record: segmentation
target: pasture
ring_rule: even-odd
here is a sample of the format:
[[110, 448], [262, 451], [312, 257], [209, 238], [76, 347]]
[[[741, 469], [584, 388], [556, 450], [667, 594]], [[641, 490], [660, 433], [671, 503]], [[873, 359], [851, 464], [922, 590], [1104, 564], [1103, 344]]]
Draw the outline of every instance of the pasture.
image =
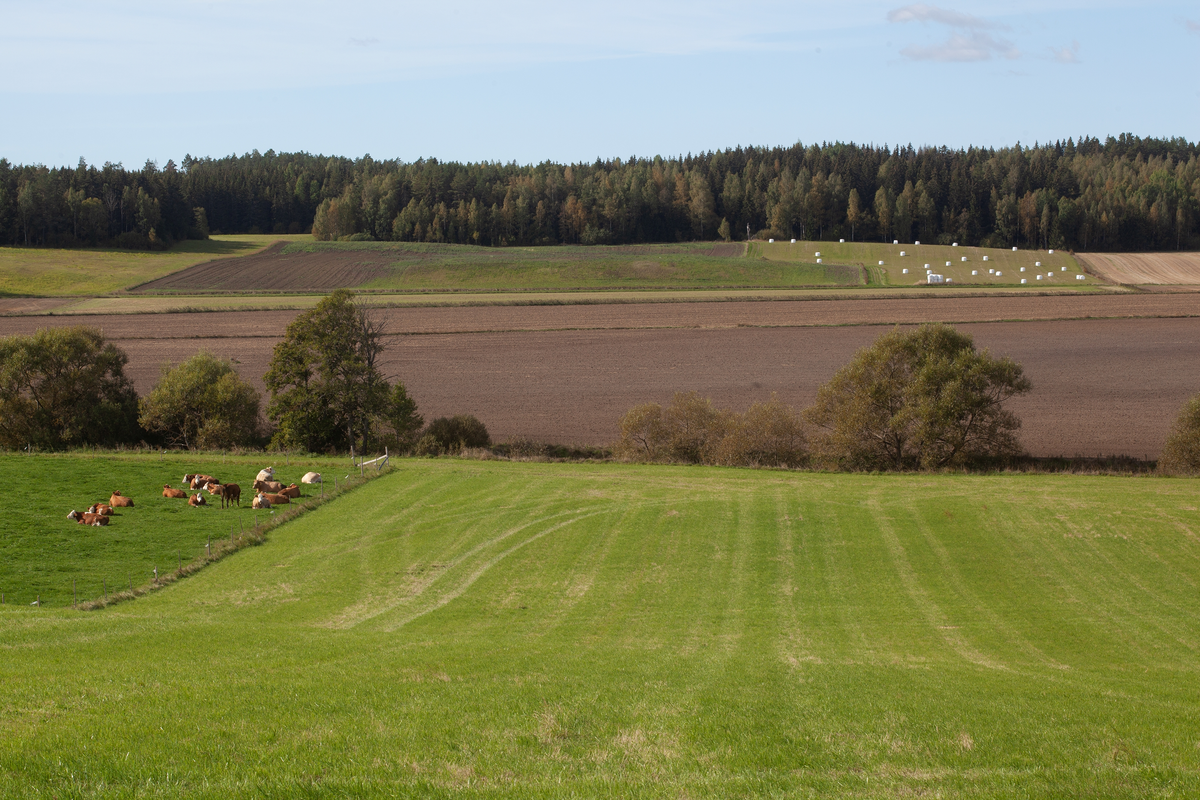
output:
[[178, 242], [168, 251], [139, 251], [92, 248], [71, 249], [0, 247], [0, 296], [87, 296], [115, 292], [186, 268], [198, 263], [252, 254], [281, 239], [295, 239], [300, 237], [272, 235], [229, 235], [215, 236], [208, 240], [187, 240]]
[[[903, 243], [895, 245], [876, 242], [824, 242], [798, 241], [794, 244], [776, 239], [774, 243], [754, 242], [749, 245], [748, 257], [788, 263], [815, 262], [818, 251], [824, 264], [844, 264], [862, 267], [870, 273], [870, 283], [900, 287], [926, 284], [925, 263], [934, 272], [952, 280], [952, 286], [1025, 288], [1042, 290], [1093, 286], [1103, 282], [1084, 272], [1075, 258], [1065, 251], [1054, 252], [973, 247]], [[1001, 271], [1000, 277], [988, 272], [992, 269]]]
[[863, 272], [856, 267], [763, 262], [745, 259], [743, 244], [683, 243], [677, 245], [508, 247], [495, 248], [464, 245], [385, 242], [318, 242], [310, 240], [275, 246], [234, 263], [201, 264], [138, 287], [141, 293], [256, 292], [312, 292], [344, 287], [367, 291], [461, 290], [563, 290], [762, 287], [851, 286], [864, 283]]
[[[207, 555], [206, 546], [250, 535], [256, 522], [270, 523], [273, 513], [251, 509], [253, 479], [260, 468], [276, 463], [274, 455], [228, 456], [172, 452], [163, 455], [130, 453], [125, 455], [49, 454], [22, 455], [0, 454], [0, 467], [4, 471], [5, 522], [0, 531], [0, 590], [6, 604], [25, 605], [41, 600], [43, 607], [71, 606], [76, 591], [80, 602], [151, 583], [156, 567], [162, 576]], [[197, 508], [189, 507], [186, 500], [162, 497], [164, 483], [186, 491], [182, 475], [200, 471], [241, 487], [243, 494], [240, 507], [221, 509], [219, 499], [202, 492], [209, 505]], [[276, 473], [284, 484], [298, 482], [306, 471], [316, 471], [340, 478], [349, 472], [349, 459], [309, 458], [301, 460], [280, 458]], [[106, 502], [115, 489], [134, 501], [133, 508], [117, 508], [108, 525], [99, 528], [80, 525], [65, 518], [71, 510], [85, 511], [91, 503]], [[303, 486], [303, 500], [321, 495], [321, 486]], [[300, 503], [280, 507], [279, 513], [293, 511]]]
[[156, 594], [98, 612], [6, 606], [0, 612], [0, 795], [42, 797], [411, 797], [1021, 796], [1186, 797], [1200, 793], [1198, 717], [1200, 526], [1195, 480], [1061, 476], [837, 475], [694, 468], [443, 461], [401, 461], [397, 470], [276, 530], [264, 546], [246, 549]]

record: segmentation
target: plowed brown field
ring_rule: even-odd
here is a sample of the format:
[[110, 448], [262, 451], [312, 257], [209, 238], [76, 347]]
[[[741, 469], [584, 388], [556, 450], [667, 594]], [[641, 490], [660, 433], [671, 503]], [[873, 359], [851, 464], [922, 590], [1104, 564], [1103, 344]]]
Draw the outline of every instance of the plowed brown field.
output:
[[1135, 285], [1141, 284], [1162, 285], [1200, 285], [1200, 253], [1188, 252], [1184, 253], [1079, 253], [1075, 257], [1082, 262], [1088, 270], [1105, 279], [1115, 283]]
[[[603, 444], [615, 437], [617, 420], [625, 410], [643, 401], [668, 401], [673, 391], [697, 389], [722, 405], [742, 408], [776, 390], [788, 404], [809, 405], [820, 383], [888, 327], [873, 323], [958, 322], [982, 346], [1022, 362], [1036, 389], [1012, 405], [1024, 421], [1023, 442], [1036, 455], [1157, 455], [1179, 407], [1200, 388], [1200, 321], [1193, 295], [1123, 295], [1105, 296], [816, 301], [751, 303], [392, 309], [381, 310], [391, 334], [383, 368], [393, 377], [402, 377], [427, 417], [472, 412], [485, 421], [498, 441], [518, 435], [558, 443]], [[274, 346], [296, 311], [63, 317], [0, 317], [0, 334], [30, 332], [45, 325], [97, 324], [130, 355], [129, 372], [142, 393], [153, 387], [163, 363], [177, 363], [202, 348], [238, 361], [241, 373], [260, 386]], [[1089, 316], [1182, 318], [1064, 319]]]

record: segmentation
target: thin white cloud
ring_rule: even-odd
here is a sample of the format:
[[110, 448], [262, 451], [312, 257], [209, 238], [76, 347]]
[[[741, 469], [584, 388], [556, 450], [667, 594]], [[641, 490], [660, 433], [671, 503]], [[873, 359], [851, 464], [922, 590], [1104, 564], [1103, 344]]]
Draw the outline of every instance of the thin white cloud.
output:
[[928, 46], [911, 46], [903, 48], [899, 53], [905, 58], [918, 61], [957, 62], [961, 63], [987, 61], [996, 56], [1011, 60], [1020, 59], [1021, 53], [1014, 43], [986, 32], [1008, 27], [975, 16], [918, 2], [889, 11], [887, 18], [890, 23], [931, 22], [951, 27], [952, 33], [945, 42]]
[[974, 16], [922, 3], [908, 5], [891, 11], [887, 15], [887, 21], [894, 23], [901, 23], [915, 21], [940, 23], [954, 28], [971, 30], [1002, 29], [1007, 27]]
[[1200, 22], [1189, 20], [1184, 20], [1185, 26], [1189, 32], [1193, 34], [1200, 35]]
[[1069, 47], [1065, 46], [1061, 48], [1049, 48], [1053, 54], [1053, 57], [1056, 62], [1064, 64], [1080, 64], [1079, 53], [1080, 46], [1078, 41], [1073, 41]]

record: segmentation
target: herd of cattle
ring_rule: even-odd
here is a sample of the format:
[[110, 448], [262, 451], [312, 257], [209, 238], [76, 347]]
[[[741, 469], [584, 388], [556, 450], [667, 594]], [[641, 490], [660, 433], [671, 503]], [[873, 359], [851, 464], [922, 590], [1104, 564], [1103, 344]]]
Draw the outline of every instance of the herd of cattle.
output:
[[[206, 491], [211, 496], [220, 498], [222, 508], [232, 507], [235, 502], [240, 507], [242, 488], [233, 482], [223, 484], [211, 475], [191, 473], [184, 475], [183, 484], [187, 485], [191, 493], [164, 484], [162, 497], [187, 500], [188, 505], [195, 507], [203, 506], [208, 504], [202, 492]], [[268, 509], [273, 506], [286, 504], [301, 496], [301, 490], [295, 482], [287, 486], [275, 480], [274, 468], [268, 467], [259, 472], [252, 485], [255, 494], [251, 504], [254, 509]], [[95, 503], [82, 513], [72, 509], [67, 518], [80, 524], [100, 527], [108, 524], [114, 508], [130, 508], [134, 506], [132, 498], [124, 497], [120, 491], [113, 491], [108, 503]], [[303, 484], [321, 484], [321, 473], [308, 472], [300, 479]]]

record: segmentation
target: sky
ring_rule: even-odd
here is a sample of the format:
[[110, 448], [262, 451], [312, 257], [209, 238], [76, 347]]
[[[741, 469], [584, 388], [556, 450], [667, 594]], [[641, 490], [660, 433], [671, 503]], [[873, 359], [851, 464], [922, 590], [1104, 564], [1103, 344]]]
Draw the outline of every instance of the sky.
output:
[[1200, 140], [1200, 5], [1194, 2], [1085, 2], [1080, 0], [920, 3], [844, 0], [840, 2], [621, 0], [432, 3], [325, 0], [114, 0], [0, 0], [0, 73], [8, 77], [0, 91], [0, 157], [26, 164], [124, 163], [125, 167], [268, 150], [387, 159], [539, 163], [695, 153], [745, 145], [783, 146], [834, 141], [913, 146], [1004, 146], [1119, 133]]

